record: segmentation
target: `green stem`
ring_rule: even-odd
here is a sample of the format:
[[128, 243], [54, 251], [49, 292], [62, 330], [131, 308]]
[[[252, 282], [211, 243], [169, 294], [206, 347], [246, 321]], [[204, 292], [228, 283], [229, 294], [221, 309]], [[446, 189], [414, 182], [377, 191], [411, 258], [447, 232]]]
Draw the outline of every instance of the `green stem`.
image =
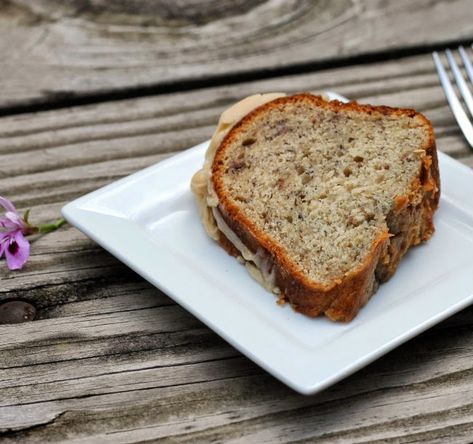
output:
[[61, 218], [52, 223], [42, 224], [41, 223], [38, 227], [38, 232], [41, 233], [48, 233], [56, 230], [66, 223], [66, 220], [63, 218]]

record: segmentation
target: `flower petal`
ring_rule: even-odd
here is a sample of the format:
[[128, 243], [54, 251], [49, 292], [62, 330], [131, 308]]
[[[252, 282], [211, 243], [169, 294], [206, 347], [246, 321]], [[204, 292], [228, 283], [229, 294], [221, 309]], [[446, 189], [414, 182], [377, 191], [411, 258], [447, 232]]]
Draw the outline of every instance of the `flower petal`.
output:
[[0, 230], [3, 229], [5, 229], [9, 231], [16, 230], [19, 228], [17, 223], [12, 222], [12, 220], [10, 218], [6, 217], [1, 217], [0, 220]]
[[8, 230], [15, 230], [20, 229], [24, 232], [27, 228], [27, 225], [10, 200], [0, 196], [0, 205], [4, 208], [6, 212], [4, 217], [0, 218], [0, 229], [4, 228]]
[[10, 220], [14, 227], [23, 230], [27, 228], [26, 224], [20, 215], [15, 211], [16, 212], [7, 211], [5, 214], [5, 218]]
[[3, 232], [2, 234], [0, 231], [0, 258], [3, 256], [7, 243], [9, 243], [9, 240], [11, 236], [11, 233], [7, 232]]
[[21, 269], [24, 265], [28, 259], [30, 254], [30, 246], [29, 241], [25, 238], [20, 230], [10, 233], [10, 242], [6, 242], [4, 249], [5, 254], [8, 267], [10, 270], [14, 270]]
[[0, 197], [0, 205], [7, 211], [17, 213], [17, 211], [13, 203], [8, 199], [1, 196]]

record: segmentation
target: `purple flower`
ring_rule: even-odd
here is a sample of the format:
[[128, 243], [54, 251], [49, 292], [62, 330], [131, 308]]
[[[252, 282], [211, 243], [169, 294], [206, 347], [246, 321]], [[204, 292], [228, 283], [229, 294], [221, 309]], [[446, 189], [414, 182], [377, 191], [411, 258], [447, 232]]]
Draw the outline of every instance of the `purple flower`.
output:
[[30, 246], [29, 241], [25, 238], [24, 234], [31, 232], [32, 227], [22, 218], [11, 201], [1, 196], [0, 197], [0, 204], [6, 211], [5, 216], [0, 218], [0, 259], [4, 254], [6, 259], [8, 268], [12, 270], [21, 269], [28, 259], [30, 254]]
[[8, 268], [12, 270], [17, 270], [22, 268], [29, 258], [30, 252], [30, 244], [25, 235], [36, 233], [44, 234], [58, 229], [65, 223], [65, 219], [61, 218], [51, 223], [47, 223], [36, 226], [31, 225], [28, 220], [29, 210], [25, 212], [23, 218], [19, 213], [13, 204], [9, 199], [0, 196], [0, 206], [4, 208], [5, 212], [4, 216], [0, 218], [0, 259], [5, 255]]

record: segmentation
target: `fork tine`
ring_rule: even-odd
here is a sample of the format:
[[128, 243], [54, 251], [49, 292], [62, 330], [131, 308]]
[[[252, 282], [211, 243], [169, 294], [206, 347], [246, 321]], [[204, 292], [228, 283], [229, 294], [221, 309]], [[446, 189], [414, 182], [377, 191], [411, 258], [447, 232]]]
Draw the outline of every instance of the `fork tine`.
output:
[[470, 60], [469, 59], [467, 54], [463, 46], [460, 46], [458, 49], [464, 66], [469, 77], [471, 82], [473, 83], [473, 66]]
[[455, 78], [458, 88], [462, 96], [469, 111], [471, 116], [473, 116], [473, 97], [467, 84], [466, 83], [462, 73], [461, 72], [450, 49], [447, 49], [446, 52], [447, 58], [450, 64], [451, 69]]
[[461, 129], [471, 148], [473, 149], [473, 125], [469, 120], [460, 102], [457, 97], [453, 87], [445, 70], [440, 60], [438, 53], [434, 51], [433, 55], [433, 59], [437, 69], [441, 83], [452, 111]]

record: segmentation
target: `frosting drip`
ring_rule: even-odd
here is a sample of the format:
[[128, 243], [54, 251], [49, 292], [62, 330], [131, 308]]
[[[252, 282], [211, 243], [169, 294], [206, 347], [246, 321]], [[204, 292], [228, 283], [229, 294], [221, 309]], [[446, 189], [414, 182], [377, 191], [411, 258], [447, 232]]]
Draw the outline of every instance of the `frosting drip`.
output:
[[225, 236], [240, 253], [241, 255], [242, 261], [253, 278], [256, 280], [268, 290], [277, 294], [281, 292], [276, 285], [276, 274], [272, 262], [265, 251], [259, 247], [255, 254], [248, 248], [228, 225], [224, 220], [217, 208], [212, 208], [212, 214], [216, 222], [219, 231], [225, 235]]

